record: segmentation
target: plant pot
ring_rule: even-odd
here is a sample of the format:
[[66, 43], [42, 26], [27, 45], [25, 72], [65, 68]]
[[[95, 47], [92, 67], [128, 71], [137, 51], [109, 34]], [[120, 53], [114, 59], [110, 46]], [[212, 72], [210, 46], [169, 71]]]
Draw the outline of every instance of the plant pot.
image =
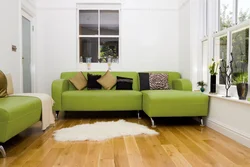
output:
[[216, 75], [211, 75], [210, 82], [210, 93], [216, 93]]
[[237, 86], [237, 92], [240, 100], [246, 100], [247, 95], [248, 91], [248, 84], [246, 83], [239, 83], [235, 86]]
[[204, 92], [205, 90], [204, 86], [203, 88], [202, 86], [200, 89], [201, 92]]

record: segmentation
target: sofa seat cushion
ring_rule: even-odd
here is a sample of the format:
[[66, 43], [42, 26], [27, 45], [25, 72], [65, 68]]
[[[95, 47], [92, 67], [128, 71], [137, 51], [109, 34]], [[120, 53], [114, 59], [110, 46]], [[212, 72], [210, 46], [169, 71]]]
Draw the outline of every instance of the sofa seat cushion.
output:
[[208, 96], [203, 94], [199, 92], [184, 91], [170, 90], [145, 90], [147, 91], [142, 91], [143, 97], [143, 110], [151, 117], [157, 117], [178, 116], [207, 116], [208, 110], [208, 100], [209, 100]]
[[[10, 97], [2, 98], [0, 100], [0, 122], [2, 122], [11, 121], [19, 118], [20, 117], [25, 117], [36, 110], [39, 111], [41, 115], [41, 102], [38, 98], [34, 97], [30, 97], [18, 96], [8, 96]], [[29, 118], [27, 117], [27, 119], [31, 119]]]
[[142, 98], [142, 93], [138, 91], [130, 90], [85, 90], [81, 91], [69, 91], [63, 92], [62, 97], [62, 106], [63, 110], [68, 111], [107, 111], [128, 110], [141, 110]]

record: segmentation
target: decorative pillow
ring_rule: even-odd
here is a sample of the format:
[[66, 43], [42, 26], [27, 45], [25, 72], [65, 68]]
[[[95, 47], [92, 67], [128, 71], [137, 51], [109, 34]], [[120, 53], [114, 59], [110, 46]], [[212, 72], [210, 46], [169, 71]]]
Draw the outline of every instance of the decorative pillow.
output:
[[128, 78], [122, 77], [117, 76], [117, 79], [116, 90], [133, 90], [132, 85], [133, 87], [133, 80], [132, 78]]
[[6, 75], [7, 83], [7, 94], [9, 95], [14, 93], [13, 82], [12, 83], [12, 78], [11, 74], [6, 74], [5, 77]]
[[150, 89], [153, 90], [165, 90], [169, 89], [168, 80], [168, 75], [163, 73], [150, 73], [149, 76], [149, 81]]
[[75, 76], [68, 80], [76, 87], [76, 89], [80, 90], [84, 89], [87, 85], [87, 81], [85, 77], [82, 73], [83, 72], [78, 72]]
[[88, 79], [87, 86], [88, 90], [97, 90], [102, 88], [102, 86], [96, 81], [101, 78], [101, 75], [93, 75], [88, 73], [88, 75], [87, 73]]
[[7, 95], [7, 80], [5, 75], [0, 69], [0, 98], [6, 97]]
[[141, 91], [146, 90], [150, 90], [149, 79], [149, 73], [139, 73], [140, 83], [140, 89]]
[[104, 89], [109, 90], [116, 84], [117, 80], [117, 78], [113, 76], [110, 72], [111, 71], [107, 71], [101, 78], [96, 81], [104, 87]]

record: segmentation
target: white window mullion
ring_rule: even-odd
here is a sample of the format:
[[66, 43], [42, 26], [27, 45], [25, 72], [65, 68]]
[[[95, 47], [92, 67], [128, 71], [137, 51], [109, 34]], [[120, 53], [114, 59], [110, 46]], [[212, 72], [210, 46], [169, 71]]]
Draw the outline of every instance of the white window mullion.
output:
[[98, 59], [100, 59], [100, 10], [98, 10]]
[[238, 11], [238, 0], [233, 0], [233, 25], [237, 25]]
[[220, 22], [220, 4], [221, 6], [220, 0], [218, 0], [216, 4], [216, 20], [217, 18], [216, 23], [216, 32], [219, 32], [220, 30], [220, 25], [221, 27]]

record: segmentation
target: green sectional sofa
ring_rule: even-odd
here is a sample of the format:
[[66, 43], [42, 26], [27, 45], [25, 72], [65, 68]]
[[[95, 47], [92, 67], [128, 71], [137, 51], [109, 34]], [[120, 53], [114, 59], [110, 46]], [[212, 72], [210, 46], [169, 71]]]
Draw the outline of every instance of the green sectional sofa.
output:
[[[186, 79], [181, 79], [180, 73], [176, 72], [161, 72], [159, 73], [167, 73], [168, 75], [169, 86], [172, 90], [148, 90], [140, 91], [140, 87], [139, 74], [136, 72], [110, 72], [115, 76], [119, 76], [133, 78], [133, 90], [115, 90], [115, 86], [112, 90], [87, 90], [87, 87], [83, 90], [77, 90], [68, 79], [72, 78], [78, 72], [63, 72], [60, 79], [53, 81], [52, 86], [52, 96], [55, 101], [54, 110], [58, 113], [61, 111], [120, 111], [133, 110], [137, 111], [142, 110], [150, 117], [153, 127], [154, 123], [153, 117], [170, 117], [199, 116], [201, 119], [201, 123], [203, 126], [203, 116], [207, 116], [208, 112], [208, 96], [199, 92], [192, 92], [192, 86], [190, 81]], [[104, 75], [106, 72], [89, 72], [92, 74], [99, 74]], [[87, 72], [83, 72], [84, 75], [87, 79]], [[152, 72], [156, 74], [160, 72]], [[138, 113], [138, 119], [139, 117], [139, 111]]]
[[[5, 142], [11, 138], [29, 127], [40, 120], [42, 109], [42, 105], [40, 99], [39, 99], [35, 97], [14, 96], [10, 96], [8, 97], [0, 98], [0, 143], [4, 143]], [[4, 149], [0, 144], [0, 154], [1, 152], [4, 157], [6, 156]]]

